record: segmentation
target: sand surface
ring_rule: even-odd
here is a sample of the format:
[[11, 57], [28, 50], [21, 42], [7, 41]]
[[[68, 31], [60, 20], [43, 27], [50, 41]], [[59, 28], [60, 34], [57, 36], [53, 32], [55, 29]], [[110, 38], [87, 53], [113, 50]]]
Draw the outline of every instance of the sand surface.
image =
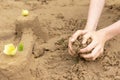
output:
[[[94, 61], [85, 61], [85, 60], [78, 57], [73, 57], [69, 55], [67, 49], [68, 39], [76, 30], [84, 28], [86, 21], [89, 3], [89, 0], [29, 0], [22, 0], [0, 0], [0, 52], [1, 52], [0, 56], [4, 56], [5, 57], [0, 57], [0, 80], [120, 80], [120, 37], [119, 35], [115, 37], [106, 43], [104, 52], [102, 56], [96, 60]], [[106, 5], [104, 9], [98, 25], [98, 29], [100, 29], [106, 27], [120, 19], [120, 0], [107, 0]], [[25, 55], [23, 53], [13, 57], [8, 57], [5, 55], [3, 55], [3, 49], [5, 44], [12, 43], [16, 44], [22, 39], [21, 35], [27, 34], [28, 36], [24, 36], [26, 45], [29, 45], [30, 41], [29, 39], [33, 39], [28, 35], [34, 33], [33, 37], [34, 35], [35, 40], [31, 46], [27, 46], [30, 48], [26, 50], [32, 50], [32, 52], [30, 51], [26, 51], [26, 53], [31, 54], [33, 55], [29, 56], [26, 56], [29, 58], [21, 57]], [[30, 12], [29, 16], [37, 15], [36, 16], [38, 17], [34, 20], [35, 22], [36, 23], [24, 25], [24, 21], [22, 26], [26, 26], [28, 25], [28, 27], [36, 24], [37, 27], [32, 27], [32, 31], [31, 29], [29, 33], [25, 33], [29, 30], [24, 29], [24, 33], [19, 31], [22, 29], [17, 28], [16, 30], [16, 26], [21, 26], [21, 23], [19, 24], [18, 20], [21, 15], [22, 8], [23, 9], [28, 9]], [[17, 63], [8, 63], [14, 61], [15, 59]], [[11, 66], [6, 66], [9, 65]]]

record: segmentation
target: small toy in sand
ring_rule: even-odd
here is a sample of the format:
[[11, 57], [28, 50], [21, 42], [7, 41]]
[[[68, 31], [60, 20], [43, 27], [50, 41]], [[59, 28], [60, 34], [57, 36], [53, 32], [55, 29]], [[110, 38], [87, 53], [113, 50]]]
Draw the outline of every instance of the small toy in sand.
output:
[[17, 47], [16, 47], [12, 44], [7, 44], [9, 45], [5, 45], [4, 50], [3, 52], [5, 52], [3, 53], [10, 56], [14, 56], [15, 55], [17, 51]]
[[23, 10], [22, 11], [22, 16], [28, 16], [29, 15], [29, 11], [25, 9]]

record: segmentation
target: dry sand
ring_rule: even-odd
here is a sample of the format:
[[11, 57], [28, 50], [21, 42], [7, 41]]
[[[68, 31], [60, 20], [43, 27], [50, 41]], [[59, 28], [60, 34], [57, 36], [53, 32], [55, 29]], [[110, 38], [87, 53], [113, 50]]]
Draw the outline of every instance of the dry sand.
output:
[[[79, 29], [83, 29], [85, 25], [87, 16], [89, 1], [90, 0], [35, 0], [25, 0], [14, 0], [0, 0], [0, 53], [1, 51], [0, 58], [0, 80], [120, 80], [120, 36], [117, 36], [112, 39], [106, 43], [104, 52], [102, 56], [96, 60], [94, 61], [89, 62], [82, 59], [78, 57], [73, 57], [69, 55], [67, 49], [68, 49], [67, 45], [69, 36], [71, 36], [75, 31]], [[102, 14], [98, 27], [98, 29], [100, 29], [109, 25], [120, 19], [120, 1], [118, 0], [107, 0], [107, 2]], [[25, 51], [13, 57], [9, 57], [3, 54], [3, 49], [5, 44], [12, 43], [17, 44], [22, 40], [25, 44]], [[28, 9], [30, 12], [29, 16], [32, 17], [30, 22], [28, 17], [26, 17], [28, 22], [24, 22], [23, 17], [22, 23], [19, 22], [19, 18], [21, 15], [21, 10], [24, 9]], [[27, 27], [27, 29], [26, 31], [26, 29], [22, 31], [21, 30], [20, 26]], [[28, 27], [32, 27], [30, 29], [29, 31]], [[37, 18], [34, 16], [33, 15], [37, 15]], [[33, 19], [33, 24], [32, 22]]]

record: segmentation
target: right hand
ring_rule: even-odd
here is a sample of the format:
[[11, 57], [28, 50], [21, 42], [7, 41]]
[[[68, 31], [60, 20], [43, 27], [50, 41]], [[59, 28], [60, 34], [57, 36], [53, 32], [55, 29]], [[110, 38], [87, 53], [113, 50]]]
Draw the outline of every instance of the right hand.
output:
[[[81, 52], [80, 56], [87, 60], [94, 60], [98, 57], [103, 53], [105, 43], [108, 39], [106, 38], [108, 37], [106, 33], [107, 32], [103, 30], [99, 30], [97, 31], [93, 31], [89, 33], [86, 33], [83, 37], [84, 39], [83, 44], [87, 42], [86, 41], [90, 38], [92, 39], [92, 42], [86, 47], [82, 49], [80, 49], [80, 54]], [[88, 54], [83, 54], [87, 52], [88, 52]]]

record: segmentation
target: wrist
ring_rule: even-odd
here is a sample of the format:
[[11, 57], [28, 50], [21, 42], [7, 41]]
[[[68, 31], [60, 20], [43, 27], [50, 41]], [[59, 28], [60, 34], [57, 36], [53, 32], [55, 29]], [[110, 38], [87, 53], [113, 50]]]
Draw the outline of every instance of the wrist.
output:
[[97, 24], [92, 24], [89, 22], [87, 22], [85, 29], [85, 30], [92, 31], [96, 31]]
[[87, 26], [83, 29], [85, 30], [90, 31], [96, 31], [96, 28], [94, 27]]
[[103, 33], [103, 37], [105, 38], [105, 42], [106, 41], [110, 40], [113, 36], [110, 31], [106, 28], [99, 30], [102, 35]]

